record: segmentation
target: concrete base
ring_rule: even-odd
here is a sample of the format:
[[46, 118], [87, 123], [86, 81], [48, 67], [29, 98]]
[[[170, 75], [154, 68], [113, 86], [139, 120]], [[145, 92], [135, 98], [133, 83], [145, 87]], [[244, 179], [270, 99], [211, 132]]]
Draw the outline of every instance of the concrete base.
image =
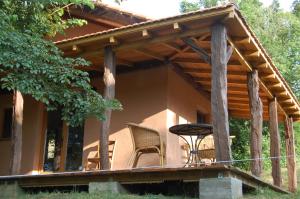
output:
[[21, 189], [18, 185], [17, 183], [12, 183], [14, 184], [0, 184], [0, 198], [9, 198], [13, 199], [17, 198], [22, 194], [22, 190]]
[[202, 199], [236, 199], [241, 198], [243, 197], [242, 188], [242, 182], [239, 180], [235, 178], [229, 177], [226, 177], [222, 178], [212, 178], [200, 179], [199, 184], [199, 198]]
[[126, 191], [119, 182], [90, 182], [89, 185], [89, 193], [105, 192], [120, 193], [126, 193]]

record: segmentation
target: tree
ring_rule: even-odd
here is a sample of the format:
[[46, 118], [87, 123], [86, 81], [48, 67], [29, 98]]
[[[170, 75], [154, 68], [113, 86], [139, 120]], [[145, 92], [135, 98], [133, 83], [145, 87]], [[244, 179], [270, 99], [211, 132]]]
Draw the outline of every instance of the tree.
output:
[[[37, 100], [45, 104], [49, 110], [61, 109], [62, 117], [69, 125], [74, 126], [81, 125], [86, 117], [93, 116], [100, 120], [104, 120], [104, 111], [107, 109], [120, 109], [122, 105], [116, 100], [104, 100], [102, 96], [92, 89], [88, 73], [75, 68], [78, 66], [89, 66], [88, 62], [81, 58], [70, 58], [64, 57], [62, 52], [49, 39], [57, 33], [62, 33], [67, 28], [73, 26], [82, 25], [87, 22], [76, 18], [66, 19], [63, 18], [64, 13], [71, 6], [88, 6], [92, 8], [94, 6], [91, 0], [42, 0], [38, 1], [16, 0], [4, 0], [0, 2], [0, 74], [0, 84], [2, 88], [12, 91], [20, 91], [21, 93], [30, 95]], [[13, 154], [16, 149], [12, 149]]]
[[299, 19], [300, 17], [300, 0], [294, 0], [294, 1], [292, 5], [292, 10], [293, 14], [295, 14]]
[[89, 116], [95, 116], [99, 119], [104, 119], [103, 113], [106, 108], [119, 109], [120, 105], [116, 100], [108, 101], [104, 100], [101, 95], [92, 89], [88, 73], [76, 69], [77, 66], [89, 66], [88, 62], [81, 58], [65, 58], [62, 53], [50, 40], [46, 40], [45, 37], [50, 37], [59, 32], [62, 33], [67, 28], [72, 26], [85, 24], [85, 21], [78, 19], [62, 19], [65, 9], [72, 5], [93, 7], [91, 0], [51, 0], [35, 1], [13, 0], [0, 1], [1, 32], [0, 30], [0, 72], [2, 75], [0, 81], [1, 87], [10, 90], [18, 90], [24, 94], [28, 94], [47, 105], [48, 110], [52, 110], [58, 107], [62, 107], [62, 118], [67, 121], [70, 125], [76, 125], [81, 124], [84, 119]]
[[192, 11], [195, 11], [201, 8], [207, 8], [215, 6], [226, 3], [228, 1], [226, 0], [200, 0], [197, 2], [191, 2], [187, 0], [182, 0], [180, 4], [180, 12], [184, 13]]

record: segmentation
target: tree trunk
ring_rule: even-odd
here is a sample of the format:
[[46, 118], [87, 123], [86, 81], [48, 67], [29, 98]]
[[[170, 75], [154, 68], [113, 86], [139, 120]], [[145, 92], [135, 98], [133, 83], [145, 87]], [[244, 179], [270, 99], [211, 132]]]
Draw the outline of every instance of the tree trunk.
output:
[[293, 127], [293, 119], [288, 117], [286, 117], [285, 124], [285, 133], [286, 151], [287, 161], [288, 181], [288, 188], [290, 192], [296, 192], [297, 188], [297, 178], [296, 167], [295, 148], [294, 134]]
[[280, 187], [282, 182], [281, 176], [280, 161], [280, 138], [278, 126], [278, 120], [277, 105], [277, 101], [275, 97], [274, 99], [270, 101], [269, 106], [269, 111], [270, 139], [270, 153], [272, 164], [272, 170], [273, 184]]
[[251, 162], [251, 170], [252, 174], [259, 177], [261, 175], [262, 171], [262, 139], [263, 117], [263, 109], [261, 100], [259, 96], [259, 90], [258, 71], [254, 70], [248, 74], [247, 78], [248, 82], [248, 88], [249, 102], [251, 121], [251, 131], [250, 140], [251, 144], [250, 145], [251, 159], [255, 159]]
[[13, 100], [13, 112], [12, 129], [11, 150], [11, 157], [10, 174], [12, 175], [16, 175], [20, 174], [21, 168], [22, 147], [22, 133], [23, 113], [23, 105], [24, 103], [22, 94], [18, 91], [14, 91]]
[[[104, 98], [108, 100], [113, 99], [115, 96], [115, 79], [116, 67], [115, 54], [110, 46], [104, 48], [104, 76], [103, 78], [105, 86], [104, 94]], [[110, 168], [109, 159], [109, 151], [108, 147], [109, 135], [110, 126], [111, 114], [112, 110], [107, 110], [106, 109], [105, 114], [106, 119], [101, 124], [100, 145], [100, 168], [101, 170], [105, 170]]]
[[211, 46], [211, 53], [212, 51], [211, 60], [212, 71], [211, 73], [212, 77], [211, 100], [212, 121], [213, 127], [213, 133], [215, 149], [216, 157], [216, 161], [223, 161], [224, 164], [231, 164], [231, 153], [229, 135], [228, 109], [227, 96], [227, 35], [225, 26], [221, 24], [217, 24], [212, 27]]

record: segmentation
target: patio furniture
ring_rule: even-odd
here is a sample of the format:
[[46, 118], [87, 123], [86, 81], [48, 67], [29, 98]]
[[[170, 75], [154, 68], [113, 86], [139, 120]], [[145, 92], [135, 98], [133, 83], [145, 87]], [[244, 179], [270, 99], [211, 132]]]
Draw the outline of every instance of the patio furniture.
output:
[[213, 148], [209, 149], [206, 149], [198, 150], [198, 156], [199, 160], [206, 159], [210, 160], [211, 162], [215, 162], [215, 149]]
[[[212, 125], [208, 124], [180, 124], [170, 127], [169, 130], [170, 132], [177, 135], [183, 139], [187, 144], [188, 148], [189, 148], [188, 159], [184, 166], [196, 166], [200, 164], [200, 160], [198, 156], [198, 152], [199, 146], [204, 138], [207, 136], [212, 134]], [[184, 137], [185, 136], [189, 136], [190, 140], [190, 142]]]
[[[200, 160], [207, 159], [211, 161], [211, 162], [215, 162], [216, 160], [215, 154], [215, 150], [213, 136], [206, 136], [202, 141], [202, 142], [203, 143], [199, 144], [198, 151], [198, 157]], [[230, 142], [230, 146], [232, 143], [232, 139], [236, 137], [234, 136], [229, 136]]]
[[164, 162], [164, 154], [163, 143], [159, 132], [153, 129], [141, 126], [137, 124], [133, 123], [128, 123], [127, 125], [130, 131], [133, 142], [133, 147], [134, 151], [129, 161], [129, 166], [135, 167], [139, 158], [141, 154], [152, 153], [158, 153], [160, 160], [160, 166], [163, 166]]
[[[96, 166], [95, 170], [96, 169], [100, 169], [100, 161], [99, 150], [99, 146], [97, 151], [90, 151], [87, 157], [87, 161], [85, 166], [85, 170], [90, 170], [89, 165], [91, 164], [95, 164]], [[109, 144], [109, 158], [112, 163], [112, 161], [113, 155], [116, 141], [109, 141], [108, 146]]]

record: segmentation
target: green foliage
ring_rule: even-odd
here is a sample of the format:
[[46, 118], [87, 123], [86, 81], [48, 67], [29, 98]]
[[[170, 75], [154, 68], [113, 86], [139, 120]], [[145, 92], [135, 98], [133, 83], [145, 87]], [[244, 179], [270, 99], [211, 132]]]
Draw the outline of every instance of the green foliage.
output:
[[294, 1], [292, 5], [292, 10], [293, 14], [295, 14], [299, 19], [300, 17], [300, 0], [294, 0]]
[[76, 66], [89, 66], [88, 62], [80, 58], [65, 58], [62, 53], [50, 40], [46, 40], [45, 36], [51, 36], [71, 26], [84, 24], [84, 21], [77, 19], [63, 19], [64, 10], [71, 5], [80, 5], [93, 6], [90, 0], [50, 0], [34, 1], [12, 0], [6, 0], [0, 2], [0, 63], [0, 72], [2, 75], [0, 81], [1, 87], [10, 90], [19, 90], [21, 93], [30, 95], [47, 105], [48, 110], [52, 110], [62, 107], [62, 118], [70, 124], [74, 126], [82, 123], [85, 118], [89, 116], [94, 116], [101, 120], [105, 119], [103, 114], [106, 109], [121, 109], [120, 103], [116, 100], [104, 100], [102, 96], [92, 89], [88, 73], [75, 69]]
[[191, 2], [188, 0], [182, 0], [180, 4], [180, 10], [183, 14], [184, 13], [192, 11], [195, 11], [199, 9], [200, 8], [207, 8], [215, 6], [226, 3], [228, 1], [224, 0], [200, 0], [197, 2]]
[[[245, 170], [250, 170], [250, 161], [247, 159], [251, 159], [250, 152], [250, 134], [249, 132], [251, 131], [250, 126], [250, 120], [236, 119], [231, 118], [229, 123], [230, 127], [230, 133], [236, 137], [233, 140], [232, 147], [232, 151], [233, 159], [236, 160], [241, 160], [243, 161], [238, 161], [234, 163], [234, 166], [241, 168]], [[268, 171], [271, 167], [271, 160], [267, 158], [270, 157], [270, 139], [268, 123], [266, 121], [263, 125], [262, 149], [262, 158], [264, 158], [263, 163], [263, 168]], [[284, 152], [283, 150], [283, 154], [284, 156]]]
[[180, 7], [180, 12], [183, 13], [194, 11], [198, 10], [200, 7], [199, 3], [196, 2], [196, 3], [189, 2], [188, 0], [183, 0], [182, 2], [181, 0]]
[[[232, 151], [233, 159], [236, 160], [240, 160], [249, 159], [250, 157], [250, 147], [246, 147], [244, 146], [249, 146], [250, 140], [249, 134], [250, 128], [250, 122], [245, 120], [231, 119], [230, 120], [230, 131], [231, 135], [234, 135], [235, 137], [232, 141]], [[234, 163], [234, 167], [235, 166], [242, 168], [246, 170], [249, 170], [250, 166], [250, 162], [248, 161], [242, 161]]]

